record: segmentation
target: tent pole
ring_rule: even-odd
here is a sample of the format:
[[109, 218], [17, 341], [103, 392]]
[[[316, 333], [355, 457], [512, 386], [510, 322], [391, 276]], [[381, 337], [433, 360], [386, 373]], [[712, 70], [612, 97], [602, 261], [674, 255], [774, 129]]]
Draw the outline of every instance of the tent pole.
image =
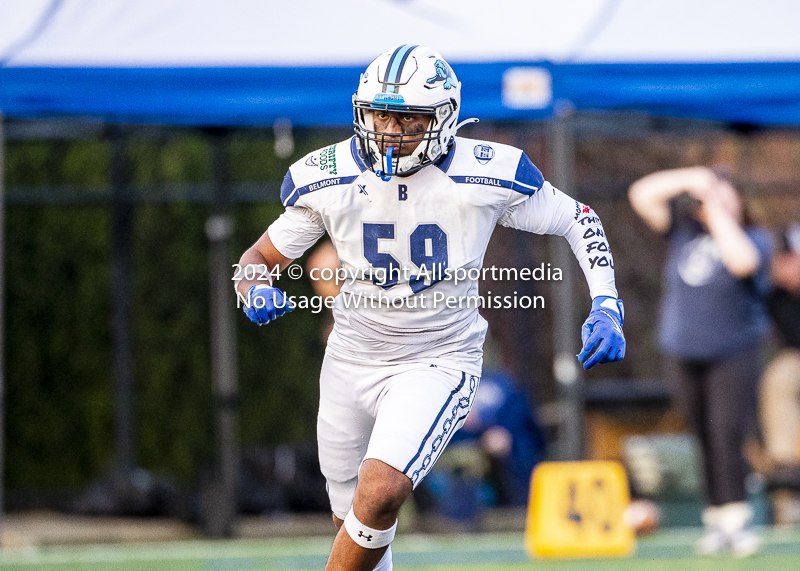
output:
[[225, 144], [227, 139], [225, 130], [211, 130], [212, 162], [214, 185], [212, 212], [206, 223], [206, 233], [210, 243], [211, 340], [216, 446], [214, 463], [213, 480], [205, 503], [204, 532], [215, 537], [228, 537], [234, 534], [237, 507], [235, 489], [239, 458], [237, 439], [238, 409], [235, 327], [235, 294], [231, 279], [232, 271], [229, 248], [233, 227], [230, 209], [228, 170]]
[[4, 120], [2, 112], [0, 112], [0, 547], [2, 547], [2, 538], [4, 534], [4, 522], [5, 498], [4, 494], [5, 482], [4, 474], [5, 462], [5, 399], [6, 391], [5, 358], [5, 330], [6, 326], [5, 303], [5, 207], [4, 184]]
[[133, 221], [132, 204], [130, 200], [129, 177], [126, 152], [127, 148], [127, 136], [115, 126], [111, 132], [111, 182], [113, 194], [112, 203], [112, 279], [113, 327], [112, 332], [114, 373], [116, 390], [115, 438], [116, 452], [114, 471], [114, 482], [117, 493], [121, 493], [132, 474], [135, 464], [133, 414], [133, 361], [131, 351], [131, 260]]
[[[562, 281], [552, 282], [553, 310], [554, 356], [553, 368], [559, 402], [559, 424], [556, 457], [561, 460], [577, 460], [583, 457], [583, 411], [581, 370], [576, 359], [580, 326], [575, 300], [575, 266], [574, 257], [567, 241], [559, 238], [550, 240], [550, 256], [555, 261], [554, 265], [562, 270]], [[550, 140], [552, 167], [552, 180], [557, 188], [575, 198], [574, 171], [574, 109], [569, 102], [559, 101], [556, 105], [554, 118], [552, 119]]]

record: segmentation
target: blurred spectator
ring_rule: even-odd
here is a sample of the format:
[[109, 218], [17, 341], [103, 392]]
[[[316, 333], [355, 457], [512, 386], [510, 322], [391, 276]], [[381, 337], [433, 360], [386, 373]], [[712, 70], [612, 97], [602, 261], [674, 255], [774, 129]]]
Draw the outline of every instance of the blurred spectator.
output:
[[737, 191], [721, 173], [705, 167], [693, 167], [657, 172], [635, 182], [630, 189], [629, 198], [634, 209], [652, 229], [667, 236], [669, 243], [660, 316], [659, 341], [665, 357], [666, 375], [689, 426], [698, 438], [702, 448], [708, 506], [702, 514], [706, 532], [698, 545], [698, 552], [709, 554], [730, 551], [739, 557], [758, 551], [759, 539], [749, 528], [752, 511], [746, 500], [745, 480], [747, 468], [743, 455], [744, 438], [754, 424], [758, 382], [761, 374], [760, 349], [762, 339], [769, 329], [764, 300], [769, 290], [770, 237], [766, 231], [753, 226]]
[[[336, 250], [331, 241], [325, 241], [316, 248], [309, 257], [306, 263], [306, 272], [310, 279], [314, 294], [323, 298], [335, 297], [339, 294], [342, 284], [337, 281], [335, 272], [341, 268]], [[327, 309], [322, 312], [325, 320], [321, 334], [322, 341], [325, 343], [332, 330], [334, 323], [332, 312]], [[325, 273], [321, 270], [331, 270]]]
[[767, 482], [771, 489], [780, 490], [775, 499], [775, 523], [795, 523], [800, 521], [800, 474], [800, 225], [794, 224], [782, 235], [779, 252], [772, 262], [772, 275], [774, 288], [769, 298], [769, 309], [784, 347], [766, 369], [763, 377], [760, 398], [760, 416], [768, 462]]
[[483, 374], [480, 387], [473, 408], [464, 425], [453, 437], [451, 444], [476, 442], [489, 461], [488, 480], [495, 492], [497, 505], [521, 506], [526, 504], [531, 476], [534, 466], [543, 459], [545, 446], [544, 436], [535, 418], [528, 398], [517, 386], [512, 378], [501, 371], [486, 370]]
[[531, 476], [534, 466], [544, 458], [545, 441], [529, 400], [508, 375], [498, 370], [486, 370], [483, 374], [473, 407], [463, 426], [454, 436], [432, 472], [420, 486], [425, 488], [418, 495], [429, 497], [428, 501], [439, 512], [446, 516], [463, 521], [473, 520], [483, 508], [497, 506], [524, 506], [527, 502]]

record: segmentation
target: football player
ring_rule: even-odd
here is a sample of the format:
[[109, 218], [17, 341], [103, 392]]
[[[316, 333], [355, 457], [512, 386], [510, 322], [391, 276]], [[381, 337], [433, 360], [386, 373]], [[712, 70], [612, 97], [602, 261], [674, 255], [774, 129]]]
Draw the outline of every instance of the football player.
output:
[[[623, 303], [617, 299], [612, 256], [601, 222], [593, 210], [552, 187], [520, 148], [455, 136], [460, 126], [476, 119], [459, 122], [461, 83], [442, 56], [426, 46], [401, 45], [377, 57], [360, 77], [353, 101], [355, 137], [307, 155], [291, 166], [280, 189], [285, 211], [241, 258], [241, 268], [254, 265], [278, 271], [307, 250], [327, 231], [347, 278], [333, 306], [335, 325], [329, 337], [321, 373], [318, 436], [320, 461], [338, 531], [326, 569], [333, 570], [391, 570], [391, 545], [399, 508], [430, 469], [467, 416], [480, 381], [486, 322], [478, 313], [478, 275], [494, 225], [566, 237], [584, 273], [593, 299], [591, 313], [581, 329], [583, 349], [577, 358], [587, 367], [624, 358]], [[234, 279], [247, 316], [261, 326], [294, 309], [289, 299], [268, 280], [246, 280], [243, 272]]]

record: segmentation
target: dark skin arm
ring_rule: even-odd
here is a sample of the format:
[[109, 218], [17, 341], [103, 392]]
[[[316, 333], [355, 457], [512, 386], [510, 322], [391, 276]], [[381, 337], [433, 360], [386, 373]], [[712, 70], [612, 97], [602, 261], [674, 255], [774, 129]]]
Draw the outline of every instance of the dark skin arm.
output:
[[[275, 248], [270, 239], [266, 231], [255, 244], [246, 250], [241, 257], [239, 263], [243, 269], [249, 265], [253, 265], [257, 267], [266, 264], [270, 272], [274, 274], [273, 270], [276, 268], [280, 271], [290, 264], [293, 260], [284, 256]], [[246, 296], [249, 289], [254, 285], [263, 284], [267, 284], [266, 281], [258, 279], [262, 272], [257, 270], [255, 279], [248, 280], [244, 279], [237, 284], [237, 290], [242, 296]]]
[[[430, 116], [425, 114], [400, 113], [385, 111], [376, 111], [373, 118], [375, 130], [387, 135], [387, 143], [391, 144], [391, 135], [418, 133], [425, 131], [430, 123]], [[239, 263], [242, 269], [249, 265], [262, 266], [266, 264], [269, 270], [273, 275], [276, 266], [280, 272], [294, 260], [284, 256], [275, 248], [270, 239], [267, 232], [265, 232], [254, 245], [247, 249], [241, 257]], [[237, 284], [237, 291], [244, 296], [253, 285], [267, 283], [260, 279], [243, 280]], [[412, 139], [401, 145], [400, 156], [409, 155], [420, 141]], [[256, 271], [256, 278], [261, 275], [262, 271]]]

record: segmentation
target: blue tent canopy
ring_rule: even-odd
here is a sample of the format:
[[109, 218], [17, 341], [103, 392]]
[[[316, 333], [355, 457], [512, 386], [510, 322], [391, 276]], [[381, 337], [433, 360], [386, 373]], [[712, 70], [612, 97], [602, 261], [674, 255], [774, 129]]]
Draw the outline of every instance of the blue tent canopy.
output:
[[681, 117], [713, 120], [731, 123], [762, 125], [800, 125], [800, 62], [765, 62], [761, 63], [593, 64], [571, 64], [554, 68], [554, 91], [564, 94], [578, 109], [599, 111], [608, 110], [634, 110], [645, 111], [657, 116]]
[[[363, 67], [262, 68], [258, 67], [236, 68], [223, 67], [207, 68], [77, 68], [0, 68], [0, 107], [8, 117], [40, 118], [57, 116], [96, 117], [112, 122], [149, 123], [210, 126], [228, 125], [235, 126], [272, 125], [277, 119], [288, 118], [295, 126], [335, 126], [351, 124], [353, 117], [350, 102]], [[486, 119], [546, 118], [552, 108], [550, 103], [539, 109], [512, 109], [502, 104], [501, 74], [510, 66], [504, 64], [462, 64], [456, 69], [463, 86], [464, 114], [478, 115]]]

